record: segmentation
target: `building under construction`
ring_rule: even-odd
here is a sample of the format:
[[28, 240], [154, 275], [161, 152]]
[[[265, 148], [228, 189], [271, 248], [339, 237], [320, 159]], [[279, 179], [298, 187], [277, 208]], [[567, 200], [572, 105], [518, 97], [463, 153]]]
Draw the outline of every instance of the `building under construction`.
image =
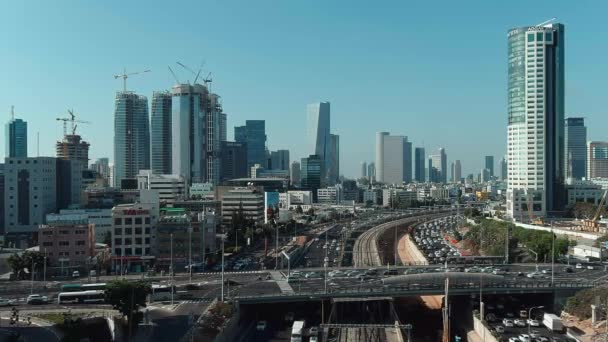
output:
[[72, 134], [64, 135], [63, 140], [56, 143], [56, 154], [57, 158], [69, 160], [80, 160], [85, 167], [88, 165], [88, 153], [90, 144], [87, 142], [82, 140], [80, 135]]

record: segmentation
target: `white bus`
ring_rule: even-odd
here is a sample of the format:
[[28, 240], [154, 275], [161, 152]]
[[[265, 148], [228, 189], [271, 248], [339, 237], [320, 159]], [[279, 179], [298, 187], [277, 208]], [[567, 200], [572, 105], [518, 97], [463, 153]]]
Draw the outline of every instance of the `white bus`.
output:
[[150, 295], [150, 301], [167, 301], [171, 300], [171, 289], [173, 289], [173, 293], [175, 297], [175, 286], [172, 287], [168, 285], [156, 284], [152, 284], [152, 292]]
[[70, 292], [62, 292], [58, 294], [57, 301], [58, 304], [79, 303], [105, 303], [105, 292], [102, 290], [86, 290], [88, 291]]

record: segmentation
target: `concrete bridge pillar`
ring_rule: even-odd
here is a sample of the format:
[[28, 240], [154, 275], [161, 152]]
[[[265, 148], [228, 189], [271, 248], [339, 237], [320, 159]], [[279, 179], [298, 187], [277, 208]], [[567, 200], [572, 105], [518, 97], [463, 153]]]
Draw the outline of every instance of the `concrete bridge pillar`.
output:
[[592, 318], [591, 316], [592, 324], [595, 324], [597, 320], [597, 307], [595, 305], [591, 305], [591, 310]]

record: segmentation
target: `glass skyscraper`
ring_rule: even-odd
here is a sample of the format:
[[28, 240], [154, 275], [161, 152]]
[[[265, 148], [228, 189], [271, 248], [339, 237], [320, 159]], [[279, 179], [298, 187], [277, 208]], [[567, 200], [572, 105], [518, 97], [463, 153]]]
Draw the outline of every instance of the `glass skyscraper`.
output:
[[330, 153], [331, 148], [330, 125], [330, 102], [319, 102], [317, 103], [309, 104], [307, 107], [307, 130], [309, 149], [308, 147], [309, 153], [319, 156], [324, 162], [324, 166], [326, 169], [326, 175], [330, 175], [329, 171], [332, 166]]
[[494, 156], [485, 156], [485, 169], [489, 170], [489, 176], [492, 177], [494, 176]]
[[15, 157], [27, 157], [27, 122], [20, 119], [13, 118], [6, 124], [5, 131], [6, 141], [5, 146], [6, 152], [5, 156], [8, 158]]
[[565, 122], [565, 138], [566, 154], [564, 158], [566, 163], [565, 168], [566, 174], [566, 178], [573, 178], [580, 179], [586, 176], [587, 170], [587, 155], [586, 151], [587, 139], [587, 129], [584, 123], [584, 118], [580, 117], [581, 118], [567, 118]]
[[171, 174], [172, 170], [172, 150], [172, 130], [171, 126], [172, 116], [172, 96], [170, 92], [166, 91], [162, 92], [154, 92], [151, 104], [151, 167], [153, 172], [159, 174]]
[[317, 195], [317, 191], [321, 186], [322, 179], [326, 178], [324, 173], [325, 169], [323, 160], [317, 155], [310, 155], [309, 157], [301, 159], [300, 170], [300, 183], [302, 188], [307, 190], [311, 190], [315, 199]]
[[414, 178], [417, 182], [421, 182], [421, 183], [425, 182], [425, 160], [426, 162], [425, 153], [425, 149], [422, 147], [416, 147], [415, 150], [415, 159], [414, 174]]
[[268, 168], [268, 159], [266, 153], [266, 143], [265, 120], [247, 120], [245, 126], [235, 126], [235, 141], [239, 142], [243, 142], [247, 144], [247, 161], [248, 169], [255, 164], [259, 164], [264, 168]]
[[508, 129], [507, 156], [508, 172], [507, 195], [507, 216], [521, 220], [530, 213], [536, 216], [544, 216], [549, 212], [563, 209], [564, 194], [563, 194], [565, 142], [564, 133], [564, 25], [556, 23], [512, 29], [508, 33]]
[[120, 187], [122, 179], [134, 179], [140, 170], [150, 169], [150, 134], [148, 108], [147, 98], [128, 91], [116, 92], [115, 103], [114, 128], [114, 185]]

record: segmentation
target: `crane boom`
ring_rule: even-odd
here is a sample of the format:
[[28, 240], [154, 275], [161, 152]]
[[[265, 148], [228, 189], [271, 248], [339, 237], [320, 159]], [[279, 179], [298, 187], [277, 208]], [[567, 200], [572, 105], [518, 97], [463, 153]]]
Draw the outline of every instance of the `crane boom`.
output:
[[123, 89], [126, 93], [127, 89], [127, 85], [126, 82], [128, 77], [134, 75], [142, 74], [144, 73], [151, 72], [150, 68], [142, 71], [127, 73], [126, 69], [123, 69], [123, 73], [122, 74], [114, 75], [115, 80], [116, 79], [121, 78], [123, 79]]
[[605, 203], [607, 194], [608, 194], [608, 190], [606, 190], [603, 195], [598, 205], [598, 207], [594, 217], [593, 216], [593, 221], [598, 221], [599, 218], [601, 213], [601, 210]]

